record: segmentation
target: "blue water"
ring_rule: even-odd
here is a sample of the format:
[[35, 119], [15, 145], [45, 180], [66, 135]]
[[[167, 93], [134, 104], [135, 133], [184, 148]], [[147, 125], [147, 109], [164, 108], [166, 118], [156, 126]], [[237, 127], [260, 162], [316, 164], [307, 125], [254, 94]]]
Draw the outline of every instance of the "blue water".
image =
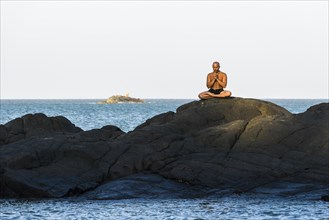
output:
[[[0, 219], [127, 219], [329, 219], [329, 203], [307, 198], [303, 199], [292, 197], [286, 198], [270, 195], [256, 195], [250, 194], [239, 196], [233, 195], [220, 198], [182, 199], [153, 199], [109, 200], [99, 201], [80, 199], [20, 200], [0, 199]], [[0, 124], [4, 124], [13, 119], [29, 113], [42, 112], [49, 116], [63, 115], [77, 126], [85, 130], [96, 128], [111, 124], [119, 127], [125, 131], [130, 131], [150, 117], [168, 111], [175, 111], [178, 106], [194, 100], [167, 100], [151, 99], [141, 104], [128, 104], [102, 105], [96, 104], [97, 100], [0, 100]], [[294, 113], [300, 113], [306, 111], [310, 106], [329, 101], [326, 99], [310, 99], [306, 100], [294, 99], [267, 99]]]
[[109, 104], [108, 105], [102, 104], [96, 104], [96, 102], [101, 100], [1, 100], [0, 114], [1, 112], [0, 120], [0, 124], [3, 124], [17, 117], [20, 117], [26, 114], [40, 112], [44, 113], [48, 116], [56, 116], [61, 115], [69, 119], [73, 123], [84, 130], [88, 130], [96, 128], [100, 128], [106, 125], [116, 125], [124, 131], [129, 131], [134, 129], [135, 127], [144, 122], [149, 118], [158, 114], [169, 111], [175, 111], [177, 107], [193, 100], [179, 100], [145, 100], [145, 103], [131, 103]]
[[164, 199], [160, 200], [154, 199], [108, 200], [98, 201], [69, 199], [29, 201], [25, 200], [0, 200], [0, 206], [2, 210], [1, 219], [102, 219], [184, 219], [188, 220], [201, 219], [269, 219], [273, 220], [280, 219], [328, 219], [329, 213], [328, 203], [320, 201], [307, 201], [295, 199], [286, 199], [275, 197], [248, 195], [238, 196], [234, 195], [221, 198], [213, 199]]
[[[106, 125], [116, 125], [124, 131], [130, 131], [140, 124], [144, 122], [149, 118], [158, 114], [170, 111], [174, 111], [181, 105], [193, 101], [188, 99], [149, 99], [142, 103], [124, 103], [112, 105], [108, 105], [96, 104], [96, 102], [101, 100], [0, 100], [0, 124], [4, 124], [11, 120], [29, 113], [36, 113], [40, 112], [44, 113], [48, 116], [56, 116], [60, 115], [64, 116], [77, 126], [84, 130], [88, 130], [96, 128], [100, 128]], [[311, 106], [323, 102], [329, 102], [325, 99], [268, 99], [268, 100], [281, 106], [293, 113], [300, 113], [305, 111]]]

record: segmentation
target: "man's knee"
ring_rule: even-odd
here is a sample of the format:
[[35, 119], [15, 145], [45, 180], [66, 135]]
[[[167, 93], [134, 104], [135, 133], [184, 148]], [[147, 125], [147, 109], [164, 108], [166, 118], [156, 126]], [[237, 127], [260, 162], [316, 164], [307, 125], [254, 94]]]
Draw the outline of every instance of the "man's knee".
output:
[[209, 97], [207, 93], [205, 92], [203, 92], [198, 95], [199, 98], [205, 100], [203, 99], [208, 99]]

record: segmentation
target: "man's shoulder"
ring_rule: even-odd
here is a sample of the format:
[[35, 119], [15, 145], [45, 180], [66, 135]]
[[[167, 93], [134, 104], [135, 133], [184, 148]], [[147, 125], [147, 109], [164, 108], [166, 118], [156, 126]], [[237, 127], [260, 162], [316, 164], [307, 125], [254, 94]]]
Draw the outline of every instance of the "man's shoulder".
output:
[[220, 73], [226, 76], [227, 74], [224, 72], [220, 71]]

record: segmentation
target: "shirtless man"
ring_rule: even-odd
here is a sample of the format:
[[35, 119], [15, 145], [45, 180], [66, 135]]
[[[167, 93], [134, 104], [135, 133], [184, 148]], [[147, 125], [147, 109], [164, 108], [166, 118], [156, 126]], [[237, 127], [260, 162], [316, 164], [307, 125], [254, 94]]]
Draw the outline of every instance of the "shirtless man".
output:
[[209, 89], [208, 91], [203, 92], [199, 94], [199, 98], [201, 99], [220, 98], [227, 97], [231, 96], [231, 92], [223, 89], [224, 88], [226, 87], [227, 83], [227, 75], [223, 72], [219, 71], [220, 65], [217, 61], [212, 64], [213, 71], [207, 75], [207, 82], [206, 84]]

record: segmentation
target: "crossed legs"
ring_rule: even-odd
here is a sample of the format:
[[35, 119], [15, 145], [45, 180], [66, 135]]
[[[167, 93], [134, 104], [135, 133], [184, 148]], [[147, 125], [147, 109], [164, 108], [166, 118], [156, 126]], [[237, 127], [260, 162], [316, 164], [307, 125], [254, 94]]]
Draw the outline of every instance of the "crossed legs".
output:
[[231, 92], [226, 90], [223, 91], [219, 94], [215, 94], [208, 91], [202, 92], [199, 94], [199, 98], [202, 99], [220, 98], [229, 97], [231, 96]]

